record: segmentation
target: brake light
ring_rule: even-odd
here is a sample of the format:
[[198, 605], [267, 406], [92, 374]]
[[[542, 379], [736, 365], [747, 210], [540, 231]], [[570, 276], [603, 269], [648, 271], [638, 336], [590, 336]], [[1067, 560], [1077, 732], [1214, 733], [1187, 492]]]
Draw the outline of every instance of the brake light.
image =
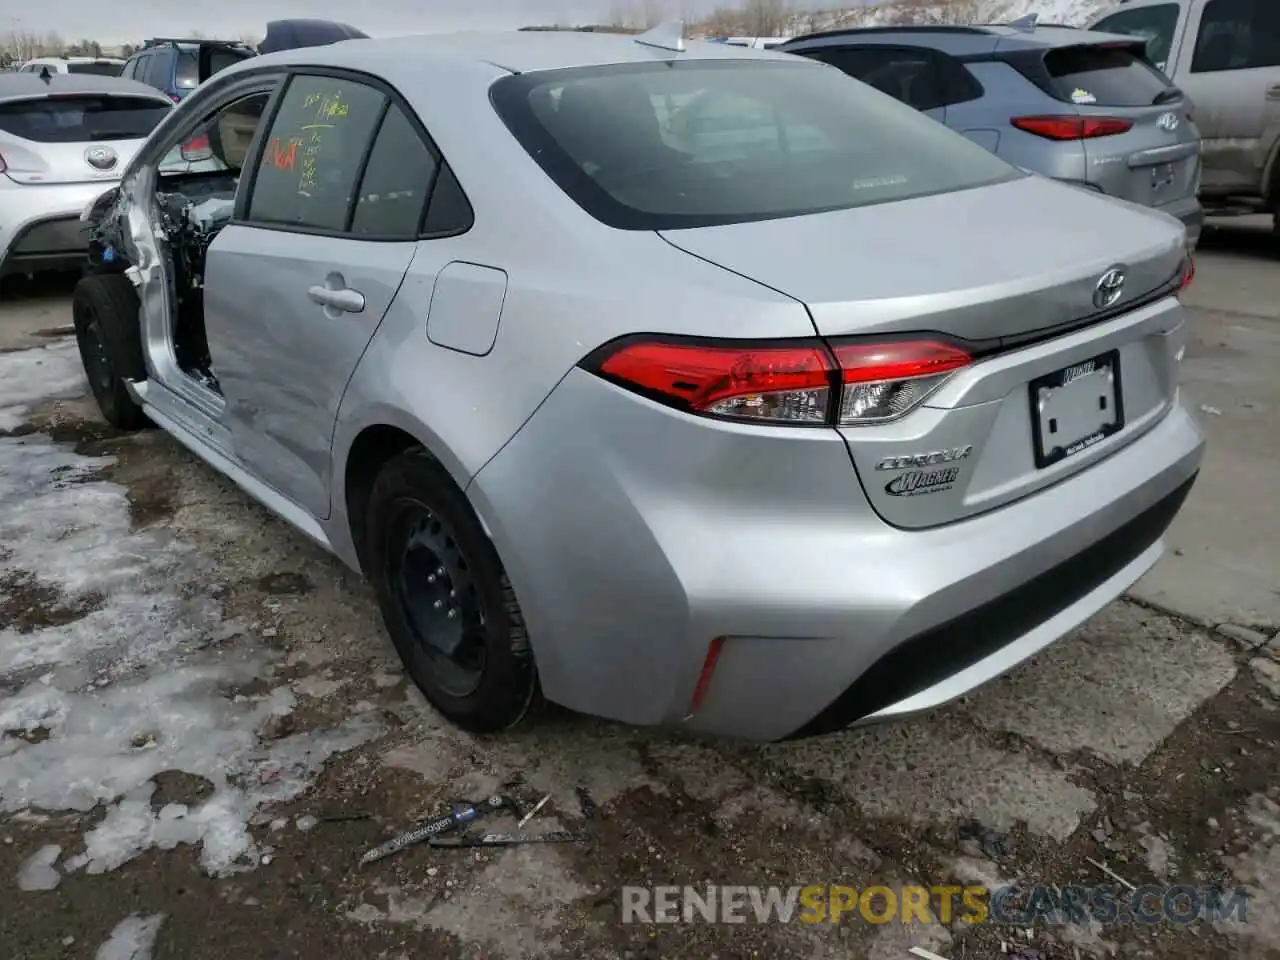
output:
[[916, 407], [954, 371], [973, 362], [972, 356], [960, 347], [937, 339], [849, 339], [827, 344], [819, 340], [771, 342], [699, 341], [674, 338], [628, 338], [608, 345], [582, 362], [584, 367], [614, 383], [686, 412], [743, 421], [781, 425], [858, 425], [894, 420]]
[[1043, 138], [1058, 141], [1082, 140], [1122, 134], [1132, 129], [1134, 121], [1113, 117], [1059, 116], [1027, 116], [1014, 118], [1010, 121], [1016, 128]]
[[190, 152], [205, 151], [210, 149], [210, 142], [207, 134], [199, 134], [189, 139], [182, 145], [182, 149]]

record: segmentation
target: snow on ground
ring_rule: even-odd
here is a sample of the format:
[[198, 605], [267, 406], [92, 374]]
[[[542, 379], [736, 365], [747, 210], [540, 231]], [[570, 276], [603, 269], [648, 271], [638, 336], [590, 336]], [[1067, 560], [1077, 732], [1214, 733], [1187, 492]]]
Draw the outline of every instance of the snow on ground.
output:
[[[50, 889], [68, 870], [111, 871], [149, 848], [200, 845], [202, 866], [215, 876], [252, 868], [263, 855], [248, 832], [249, 822], [263, 806], [292, 799], [307, 789], [328, 757], [371, 740], [380, 727], [373, 714], [356, 714], [334, 730], [305, 732], [264, 743], [258, 733], [271, 718], [292, 711], [295, 696], [285, 684], [247, 695], [235, 692], [275, 674], [278, 655], [243, 641], [239, 623], [224, 619], [220, 602], [206, 595], [207, 565], [199, 553], [160, 527], [133, 531], [126, 490], [99, 475], [115, 459], [81, 455], [38, 434], [0, 438], [0, 607], [9, 609], [11, 625], [0, 630], [0, 811], [88, 811], [105, 804], [107, 814], [84, 837], [84, 849], [57, 863], [60, 852], [46, 847], [24, 865], [19, 883], [27, 889]], [[46, 398], [72, 393], [74, 344], [0, 354], [0, 411], [21, 423], [20, 411]], [[153, 807], [154, 777], [165, 771], [181, 771], [206, 781], [211, 793], [199, 804]]]
[[70, 338], [44, 347], [3, 354], [2, 380], [0, 378], [0, 432], [13, 430], [23, 423], [27, 407], [42, 399], [75, 396], [84, 392], [87, 387], [75, 340]]
[[158, 914], [142, 917], [137, 914], [132, 914], [116, 926], [108, 940], [99, 948], [95, 956], [95, 960], [150, 960], [160, 928], [165, 918], [163, 914]]
[[1036, 13], [1042, 22], [1082, 26], [1097, 13], [1116, 5], [1116, 0], [894, 0], [887, 2], [842, 9], [826, 10], [800, 15], [793, 34], [845, 27], [905, 24], [982, 23], [996, 23], [1007, 22]]

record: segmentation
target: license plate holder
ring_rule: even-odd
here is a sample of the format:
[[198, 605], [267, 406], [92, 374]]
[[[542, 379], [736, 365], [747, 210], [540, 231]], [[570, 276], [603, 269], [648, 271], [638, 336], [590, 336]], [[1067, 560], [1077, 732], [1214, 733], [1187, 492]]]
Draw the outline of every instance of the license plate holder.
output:
[[1032, 381], [1029, 386], [1035, 464], [1038, 469], [1044, 469], [1095, 445], [1123, 428], [1124, 416], [1118, 350], [1105, 353], [1058, 370]]
[[1157, 164], [1151, 168], [1151, 184], [1153, 190], [1159, 190], [1173, 184], [1175, 179], [1175, 165], [1172, 163]]

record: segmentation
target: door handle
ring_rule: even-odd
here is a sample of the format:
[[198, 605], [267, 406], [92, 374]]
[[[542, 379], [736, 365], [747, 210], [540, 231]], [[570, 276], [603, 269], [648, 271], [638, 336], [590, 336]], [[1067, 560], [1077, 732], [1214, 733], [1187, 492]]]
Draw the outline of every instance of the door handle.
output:
[[351, 313], [358, 313], [364, 310], [366, 302], [364, 296], [358, 291], [348, 288], [335, 288], [316, 284], [308, 289], [308, 296], [316, 303], [339, 311]]

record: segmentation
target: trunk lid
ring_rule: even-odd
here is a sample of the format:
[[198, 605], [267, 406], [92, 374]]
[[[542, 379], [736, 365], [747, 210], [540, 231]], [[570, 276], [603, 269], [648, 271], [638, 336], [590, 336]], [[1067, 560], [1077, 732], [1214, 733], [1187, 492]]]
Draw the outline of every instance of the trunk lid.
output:
[[1116, 263], [1126, 264], [1127, 280], [1116, 309], [1157, 289], [1176, 273], [1182, 256], [1182, 226], [1169, 217], [1032, 175], [999, 185], [817, 215], [662, 232], [665, 240], [690, 253], [805, 302], [819, 334], [830, 336], [871, 333], [937, 331], [973, 341], [1024, 337], [1095, 314], [1092, 298], [1099, 277]]
[[[1141, 435], [1170, 409], [1176, 393], [1176, 356], [1185, 332], [1176, 298], [1151, 299], [1176, 276], [1184, 254], [1184, 228], [1163, 214], [1033, 176], [989, 187], [813, 216], [664, 232], [667, 241], [704, 260], [759, 281], [806, 304], [819, 334], [828, 337], [869, 334], [940, 333], [975, 343], [990, 355], [953, 375], [922, 406], [891, 423], [840, 428], [869, 501], [887, 523], [919, 529], [949, 523], [1011, 502], [1081, 470]], [[1093, 300], [1102, 276], [1119, 264], [1126, 275], [1121, 297], [1101, 313]]]

